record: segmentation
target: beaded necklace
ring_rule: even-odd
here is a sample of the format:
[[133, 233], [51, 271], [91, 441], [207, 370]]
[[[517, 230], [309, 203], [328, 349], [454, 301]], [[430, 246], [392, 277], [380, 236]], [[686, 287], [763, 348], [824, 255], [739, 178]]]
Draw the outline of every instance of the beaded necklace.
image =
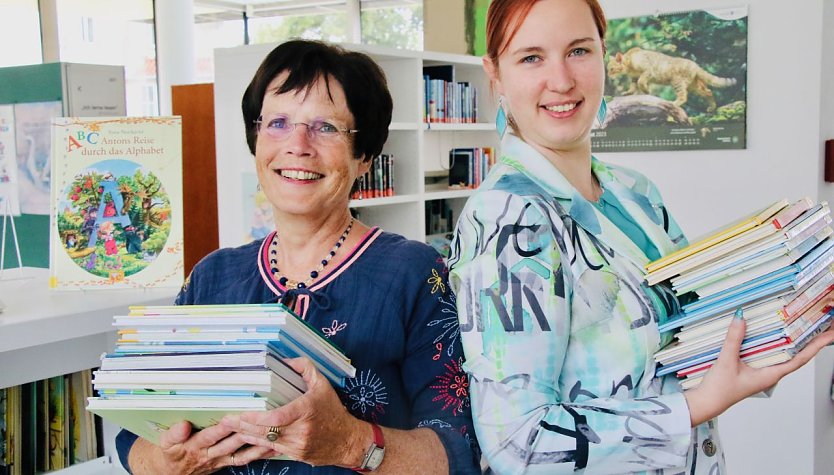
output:
[[273, 238], [269, 250], [270, 256], [271, 272], [274, 278], [282, 285], [288, 288], [306, 288], [316, 279], [334, 256], [338, 250], [342, 245], [351, 231], [354, 221], [354, 217], [351, 217], [349, 224], [333, 247], [325, 257], [321, 260], [319, 265], [316, 270], [311, 271], [308, 279], [302, 282], [298, 282], [280, 274], [277, 264], [278, 235], [276, 233]]

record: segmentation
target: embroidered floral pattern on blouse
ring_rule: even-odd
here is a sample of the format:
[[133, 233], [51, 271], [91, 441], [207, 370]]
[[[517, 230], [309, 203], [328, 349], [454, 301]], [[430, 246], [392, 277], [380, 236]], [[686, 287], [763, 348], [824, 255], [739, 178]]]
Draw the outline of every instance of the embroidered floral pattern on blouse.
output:
[[432, 269], [432, 276], [426, 281], [432, 285], [431, 293], [433, 294], [437, 292], [438, 288], [444, 295], [446, 292], [446, 287], [443, 281], [443, 279], [437, 271], [436, 269]]
[[384, 405], [388, 405], [387, 396], [387, 390], [383, 385], [381, 380], [369, 370], [359, 372], [358, 377], [352, 378], [347, 380], [344, 387], [344, 398], [346, 401], [346, 405], [352, 413], [366, 419], [370, 417], [374, 419], [379, 414], [384, 413]]
[[454, 416], [469, 406], [469, 382], [466, 373], [461, 369], [462, 359], [445, 364], [446, 372], [436, 377], [438, 383], [429, 387], [435, 389], [439, 394], [432, 399], [434, 401], [443, 401], [443, 411], [451, 407]]
[[[448, 299], [438, 295], [438, 299], [441, 309], [441, 317], [431, 321], [426, 325], [429, 327], [437, 327], [442, 331], [433, 341], [437, 350], [441, 352], [444, 345], [446, 348], [446, 352], [449, 357], [453, 357], [454, 349], [460, 335], [460, 330], [456, 308], [454, 294], [449, 294]], [[437, 361], [439, 356], [432, 359]], [[449, 340], [444, 344], [442, 340]]]
[[335, 335], [340, 331], [346, 328], [347, 323], [343, 323], [339, 324], [337, 320], [333, 320], [330, 327], [323, 327], [321, 330], [324, 335], [329, 338]]
[[[260, 470], [261, 471], [256, 472], [255, 469], [247, 465], [243, 467], [227, 467], [230, 472], [234, 475], [266, 475], [270, 474], [269, 469], [269, 461], [265, 460]], [[289, 471], [289, 467], [284, 467], [275, 475], [287, 475]]]

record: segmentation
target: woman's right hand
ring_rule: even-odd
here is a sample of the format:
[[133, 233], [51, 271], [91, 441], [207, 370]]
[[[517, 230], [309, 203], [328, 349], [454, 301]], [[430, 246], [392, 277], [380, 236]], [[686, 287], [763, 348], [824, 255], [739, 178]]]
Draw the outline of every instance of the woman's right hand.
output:
[[795, 371], [812, 359], [823, 347], [834, 342], [834, 326], [817, 336], [792, 358], [784, 363], [762, 368], [753, 368], [741, 361], [739, 354], [746, 331], [746, 323], [739, 308], [728, 330], [726, 339], [718, 358], [713, 366], [709, 369], [700, 385], [684, 392], [690, 410], [691, 422], [693, 427], [718, 416], [737, 402], [774, 386], [785, 376]]
[[129, 464], [134, 474], [146, 474], [171, 473], [191, 475], [209, 474], [228, 466], [238, 466], [245, 465], [252, 461], [271, 456], [273, 451], [262, 447], [246, 446], [239, 435], [221, 425], [214, 425], [192, 434], [191, 424], [184, 421], [174, 425], [161, 434], [159, 447], [144, 439], [138, 439], [130, 451]]

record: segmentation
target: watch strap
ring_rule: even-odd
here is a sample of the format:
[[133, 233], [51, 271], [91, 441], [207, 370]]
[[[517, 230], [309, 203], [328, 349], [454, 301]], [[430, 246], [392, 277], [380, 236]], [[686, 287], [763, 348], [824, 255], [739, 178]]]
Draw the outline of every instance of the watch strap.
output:
[[372, 469], [368, 467], [368, 463], [376, 450], [383, 449], [385, 445], [383, 433], [380, 427], [376, 424], [372, 422], [369, 422], [373, 432], [373, 442], [368, 448], [363, 458], [362, 464], [358, 467], [351, 469], [361, 473], [369, 473]]

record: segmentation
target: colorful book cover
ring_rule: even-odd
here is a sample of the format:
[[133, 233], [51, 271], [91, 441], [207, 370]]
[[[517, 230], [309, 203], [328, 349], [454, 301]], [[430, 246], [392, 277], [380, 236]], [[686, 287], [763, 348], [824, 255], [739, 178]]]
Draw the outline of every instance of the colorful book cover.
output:
[[182, 130], [181, 117], [120, 117], [116, 118], [58, 118], [53, 123], [52, 212], [50, 244], [50, 287], [56, 289], [132, 288], [181, 285], [183, 278]]
[[711, 232], [707, 236], [696, 241], [688, 246], [646, 265], [646, 270], [651, 273], [685, 258], [702, 251], [762, 224], [769, 221], [773, 216], [788, 205], [788, 201], [783, 199], [774, 203], [768, 207], [754, 214], [737, 221], [717, 231]]
[[49, 470], [57, 470], [65, 467], [65, 416], [66, 418], [64, 376], [50, 377], [48, 383], [48, 404], [49, 436]]

